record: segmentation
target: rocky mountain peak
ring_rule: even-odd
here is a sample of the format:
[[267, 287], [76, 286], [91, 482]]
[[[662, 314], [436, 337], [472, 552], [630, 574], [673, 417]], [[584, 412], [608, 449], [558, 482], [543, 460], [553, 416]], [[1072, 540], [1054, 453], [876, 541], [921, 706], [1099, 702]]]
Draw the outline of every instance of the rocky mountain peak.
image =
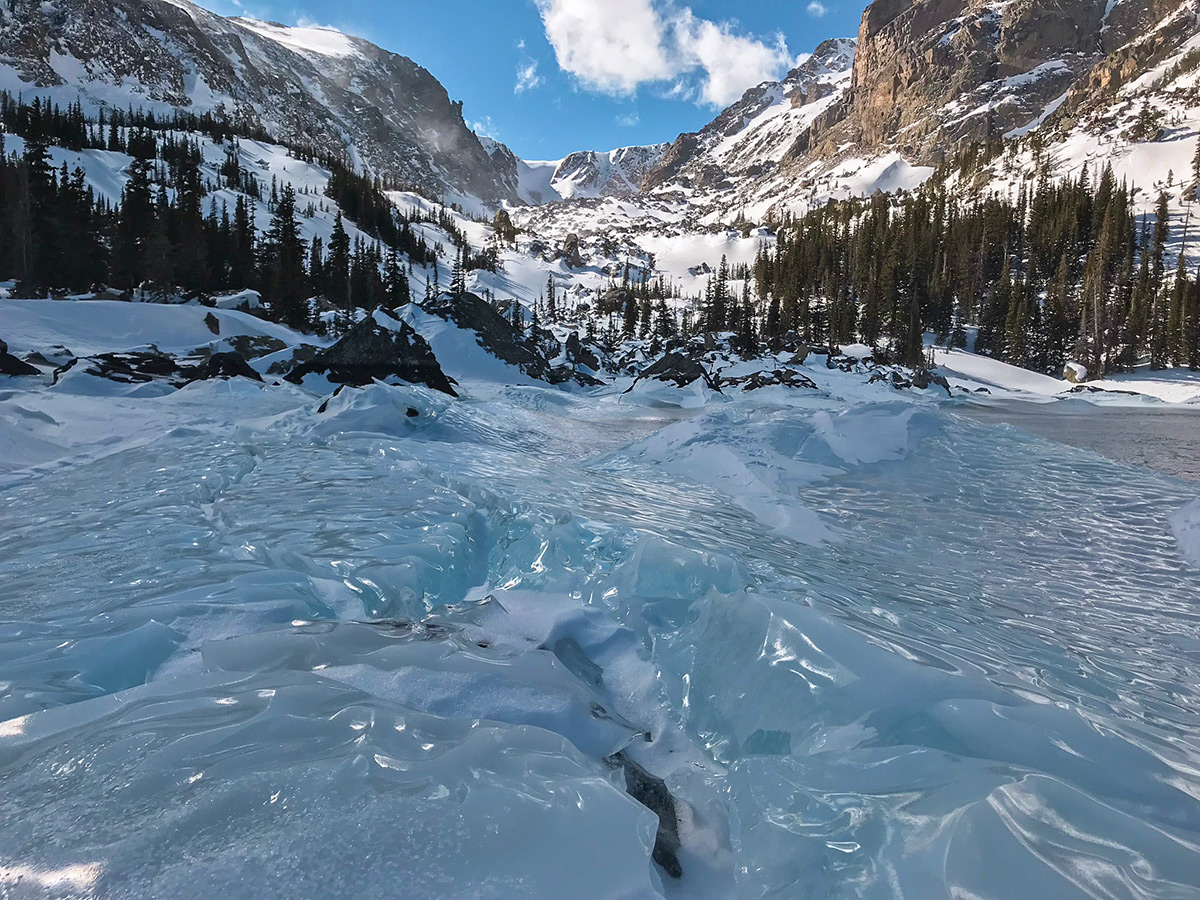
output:
[[81, 100], [87, 109], [130, 106], [169, 114], [174, 109], [210, 114], [261, 127], [280, 140], [356, 159], [384, 178], [440, 195], [471, 195], [490, 203], [516, 198], [517, 170], [511, 157], [491, 156], [463, 121], [462, 103], [452, 101], [443, 86], [417, 63], [362, 40], [323, 28], [295, 28], [243, 18], [224, 18], [183, 0], [11, 0], [0, 8], [0, 86], [29, 97], [38, 93], [63, 104]]

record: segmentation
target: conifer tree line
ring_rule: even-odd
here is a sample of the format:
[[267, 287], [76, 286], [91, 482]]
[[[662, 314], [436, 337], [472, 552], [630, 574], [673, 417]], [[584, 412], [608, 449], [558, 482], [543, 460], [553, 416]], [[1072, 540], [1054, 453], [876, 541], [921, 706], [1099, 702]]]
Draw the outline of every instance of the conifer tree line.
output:
[[1068, 360], [1084, 364], [1093, 378], [1147, 361], [1156, 368], [1178, 365], [1200, 368], [1200, 273], [1188, 273], [1181, 252], [1177, 267], [1167, 265], [1169, 208], [1166, 193], [1159, 195], [1156, 217], [1135, 217], [1131, 186], [1116, 181], [1110, 166], [1096, 179], [1085, 170], [1075, 177], [1042, 180], [1034, 190], [1024, 186], [1014, 199], [996, 194], [965, 200], [943, 181], [898, 198], [877, 194], [868, 200], [838, 201], [781, 225], [775, 250], [761, 250], [754, 264], [755, 295], [752, 314], [717, 281], [703, 308], [706, 329], [750, 333], [756, 320], [767, 340], [794, 331], [814, 344], [866, 341], [894, 361], [922, 365], [924, 333], [932, 331], [943, 345], [965, 346], [968, 326], [976, 327], [975, 352], [1049, 374], [1060, 375]]
[[[36, 99], [26, 104], [0, 91], [0, 272], [14, 275], [29, 296], [41, 296], [52, 290], [85, 291], [102, 284], [129, 289], [145, 284], [161, 294], [209, 295], [225, 290], [251, 288], [260, 291], [278, 317], [297, 328], [318, 326], [309, 298], [320, 295], [342, 310], [408, 303], [412, 266], [436, 265], [443, 248], [430, 245], [413, 225], [430, 222], [447, 232], [465, 270], [496, 265], [494, 254], [471, 254], [466, 236], [447, 209], [399, 211], [384, 193], [385, 183], [354, 171], [346, 162], [290, 147], [291, 154], [329, 169], [331, 176], [323, 198], [297, 193], [294, 187], [246, 170], [240, 159], [237, 129], [210, 117], [180, 114], [159, 120], [149, 113], [115, 111], [90, 122], [76, 103], [64, 110]], [[51, 166], [50, 145], [80, 150], [102, 148], [131, 156], [120, 204], [112, 204], [88, 187], [83, 169]], [[298, 221], [327, 199], [340, 209], [327, 248], [319, 237], [305, 241]], [[214, 177], [203, 168], [201, 135], [225, 145], [225, 155]], [[252, 199], [266, 200], [272, 216], [267, 230], [256, 228]], [[5, 131], [24, 139], [21, 154], [5, 152]], [[368, 238], [351, 241], [341, 215], [342, 210]], [[212, 195], [223, 188], [238, 193], [232, 207]], [[271, 141], [260, 129], [240, 137]]]

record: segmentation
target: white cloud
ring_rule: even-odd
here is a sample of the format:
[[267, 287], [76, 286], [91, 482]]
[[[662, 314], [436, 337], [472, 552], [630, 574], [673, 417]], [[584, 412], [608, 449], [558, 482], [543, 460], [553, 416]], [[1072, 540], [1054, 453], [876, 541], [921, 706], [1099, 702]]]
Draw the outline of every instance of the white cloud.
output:
[[735, 33], [733, 26], [697, 17], [688, 6], [677, 6], [672, 0], [535, 0], [560, 68], [574, 76], [587, 89], [618, 96], [631, 96], [644, 84], [673, 82], [672, 95], [689, 97], [717, 107], [733, 102], [749, 87], [781, 75], [792, 61], [782, 35], [770, 42]]
[[810, 16], [818, 18], [824, 17], [829, 11], [828, 7], [819, 0], [813, 0], [807, 5], [806, 10]]
[[616, 116], [615, 121], [618, 126], [625, 127], [634, 127], [640, 124], [640, 115], [636, 110], [629, 113]]
[[516, 83], [514, 87], [514, 93], [518, 94], [535, 89], [541, 85], [544, 80], [538, 73], [539, 63], [535, 60], [524, 60], [518, 64]]
[[676, 40], [687, 58], [695, 60], [703, 74], [699, 91], [702, 101], [717, 106], [726, 106], [738, 99], [748, 88], [775, 77], [789, 66], [791, 57], [782, 35], [777, 36], [774, 45], [734, 34], [729, 26], [694, 17], [690, 9], [682, 9], [675, 22]]

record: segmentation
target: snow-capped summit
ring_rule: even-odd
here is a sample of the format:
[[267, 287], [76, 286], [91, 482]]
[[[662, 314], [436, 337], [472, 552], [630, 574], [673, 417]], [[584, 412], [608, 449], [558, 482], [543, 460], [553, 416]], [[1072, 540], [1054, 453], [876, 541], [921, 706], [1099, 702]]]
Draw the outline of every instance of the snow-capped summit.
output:
[[561, 160], [525, 162], [522, 172], [522, 199], [535, 205], [563, 200], [631, 197], [639, 193], [644, 178], [659, 162], [670, 145], [664, 144], [625, 147], [605, 152], [581, 151], [573, 153]]

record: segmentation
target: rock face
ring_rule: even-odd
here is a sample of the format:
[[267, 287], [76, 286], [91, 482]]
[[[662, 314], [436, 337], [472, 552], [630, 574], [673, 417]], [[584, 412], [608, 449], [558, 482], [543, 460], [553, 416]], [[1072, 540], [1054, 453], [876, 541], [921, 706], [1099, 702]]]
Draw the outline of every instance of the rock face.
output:
[[579, 336], [578, 332], [572, 332], [567, 338], [565, 350], [568, 361], [574, 365], [580, 365], [597, 372], [601, 365], [599, 357], [592, 349], [584, 345]]
[[425, 339], [406, 323], [384, 311], [379, 310], [351, 328], [341, 340], [306, 363], [301, 364], [285, 377], [288, 382], [299, 383], [309, 374], [324, 374], [330, 381], [344, 385], [364, 386], [378, 380], [397, 378], [413, 384], [420, 384], [453, 396], [457, 395]]
[[855, 53], [854, 41], [834, 38], [821, 44], [810, 58], [794, 69], [781, 82], [767, 82], [752, 89], [699, 132], [681, 135], [666, 151], [656, 166], [648, 172], [640, 188], [647, 191], [672, 183], [701, 188], [719, 187], [729, 178], [740, 175], [758, 177], [774, 168], [818, 115], [834, 102], [848, 84]]
[[431, 74], [409, 59], [385, 51], [366, 41], [321, 28], [291, 28], [245, 19], [225, 19], [182, 0], [8, 0], [0, 6], [0, 76], [7, 70], [25, 83], [20, 90], [27, 101], [37, 93], [65, 104], [82, 96], [85, 107], [114, 106], [211, 113], [238, 122], [264, 126], [276, 138], [340, 156], [350, 150], [386, 178], [441, 193], [451, 189], [490, 201], [517, 199], [517, 169], [511, 154], [491, 156], [464, 122], [462, 109]]
[[877, 0], [863, 14], [850, 91], [825, 120], [815, 122], [807, 144], [820, 153], [831, 154], [849, 140], [858, 151], [898, 150], [910, 160], [934, 164], [963, 140], [996, 138], [1033, 124], [1061, 103], [1070, 88], [1106, 57], [1181, 4], [1183, 0], [1124, 0], [1116, 5], [1105, 0], [1013, 0], [1004, 4], [977, 0]]
[[54, 376], [56, 384], [61, 375], [82, 364], [88, 374], [124, 384], [143, 384], [162, 379], [167, 379], [179, 374], [180, 368], [175, 359], [165, 354], [146, 351], [133, 351], [120, 353], [105, 353], [73, 360], [55, 371]]

